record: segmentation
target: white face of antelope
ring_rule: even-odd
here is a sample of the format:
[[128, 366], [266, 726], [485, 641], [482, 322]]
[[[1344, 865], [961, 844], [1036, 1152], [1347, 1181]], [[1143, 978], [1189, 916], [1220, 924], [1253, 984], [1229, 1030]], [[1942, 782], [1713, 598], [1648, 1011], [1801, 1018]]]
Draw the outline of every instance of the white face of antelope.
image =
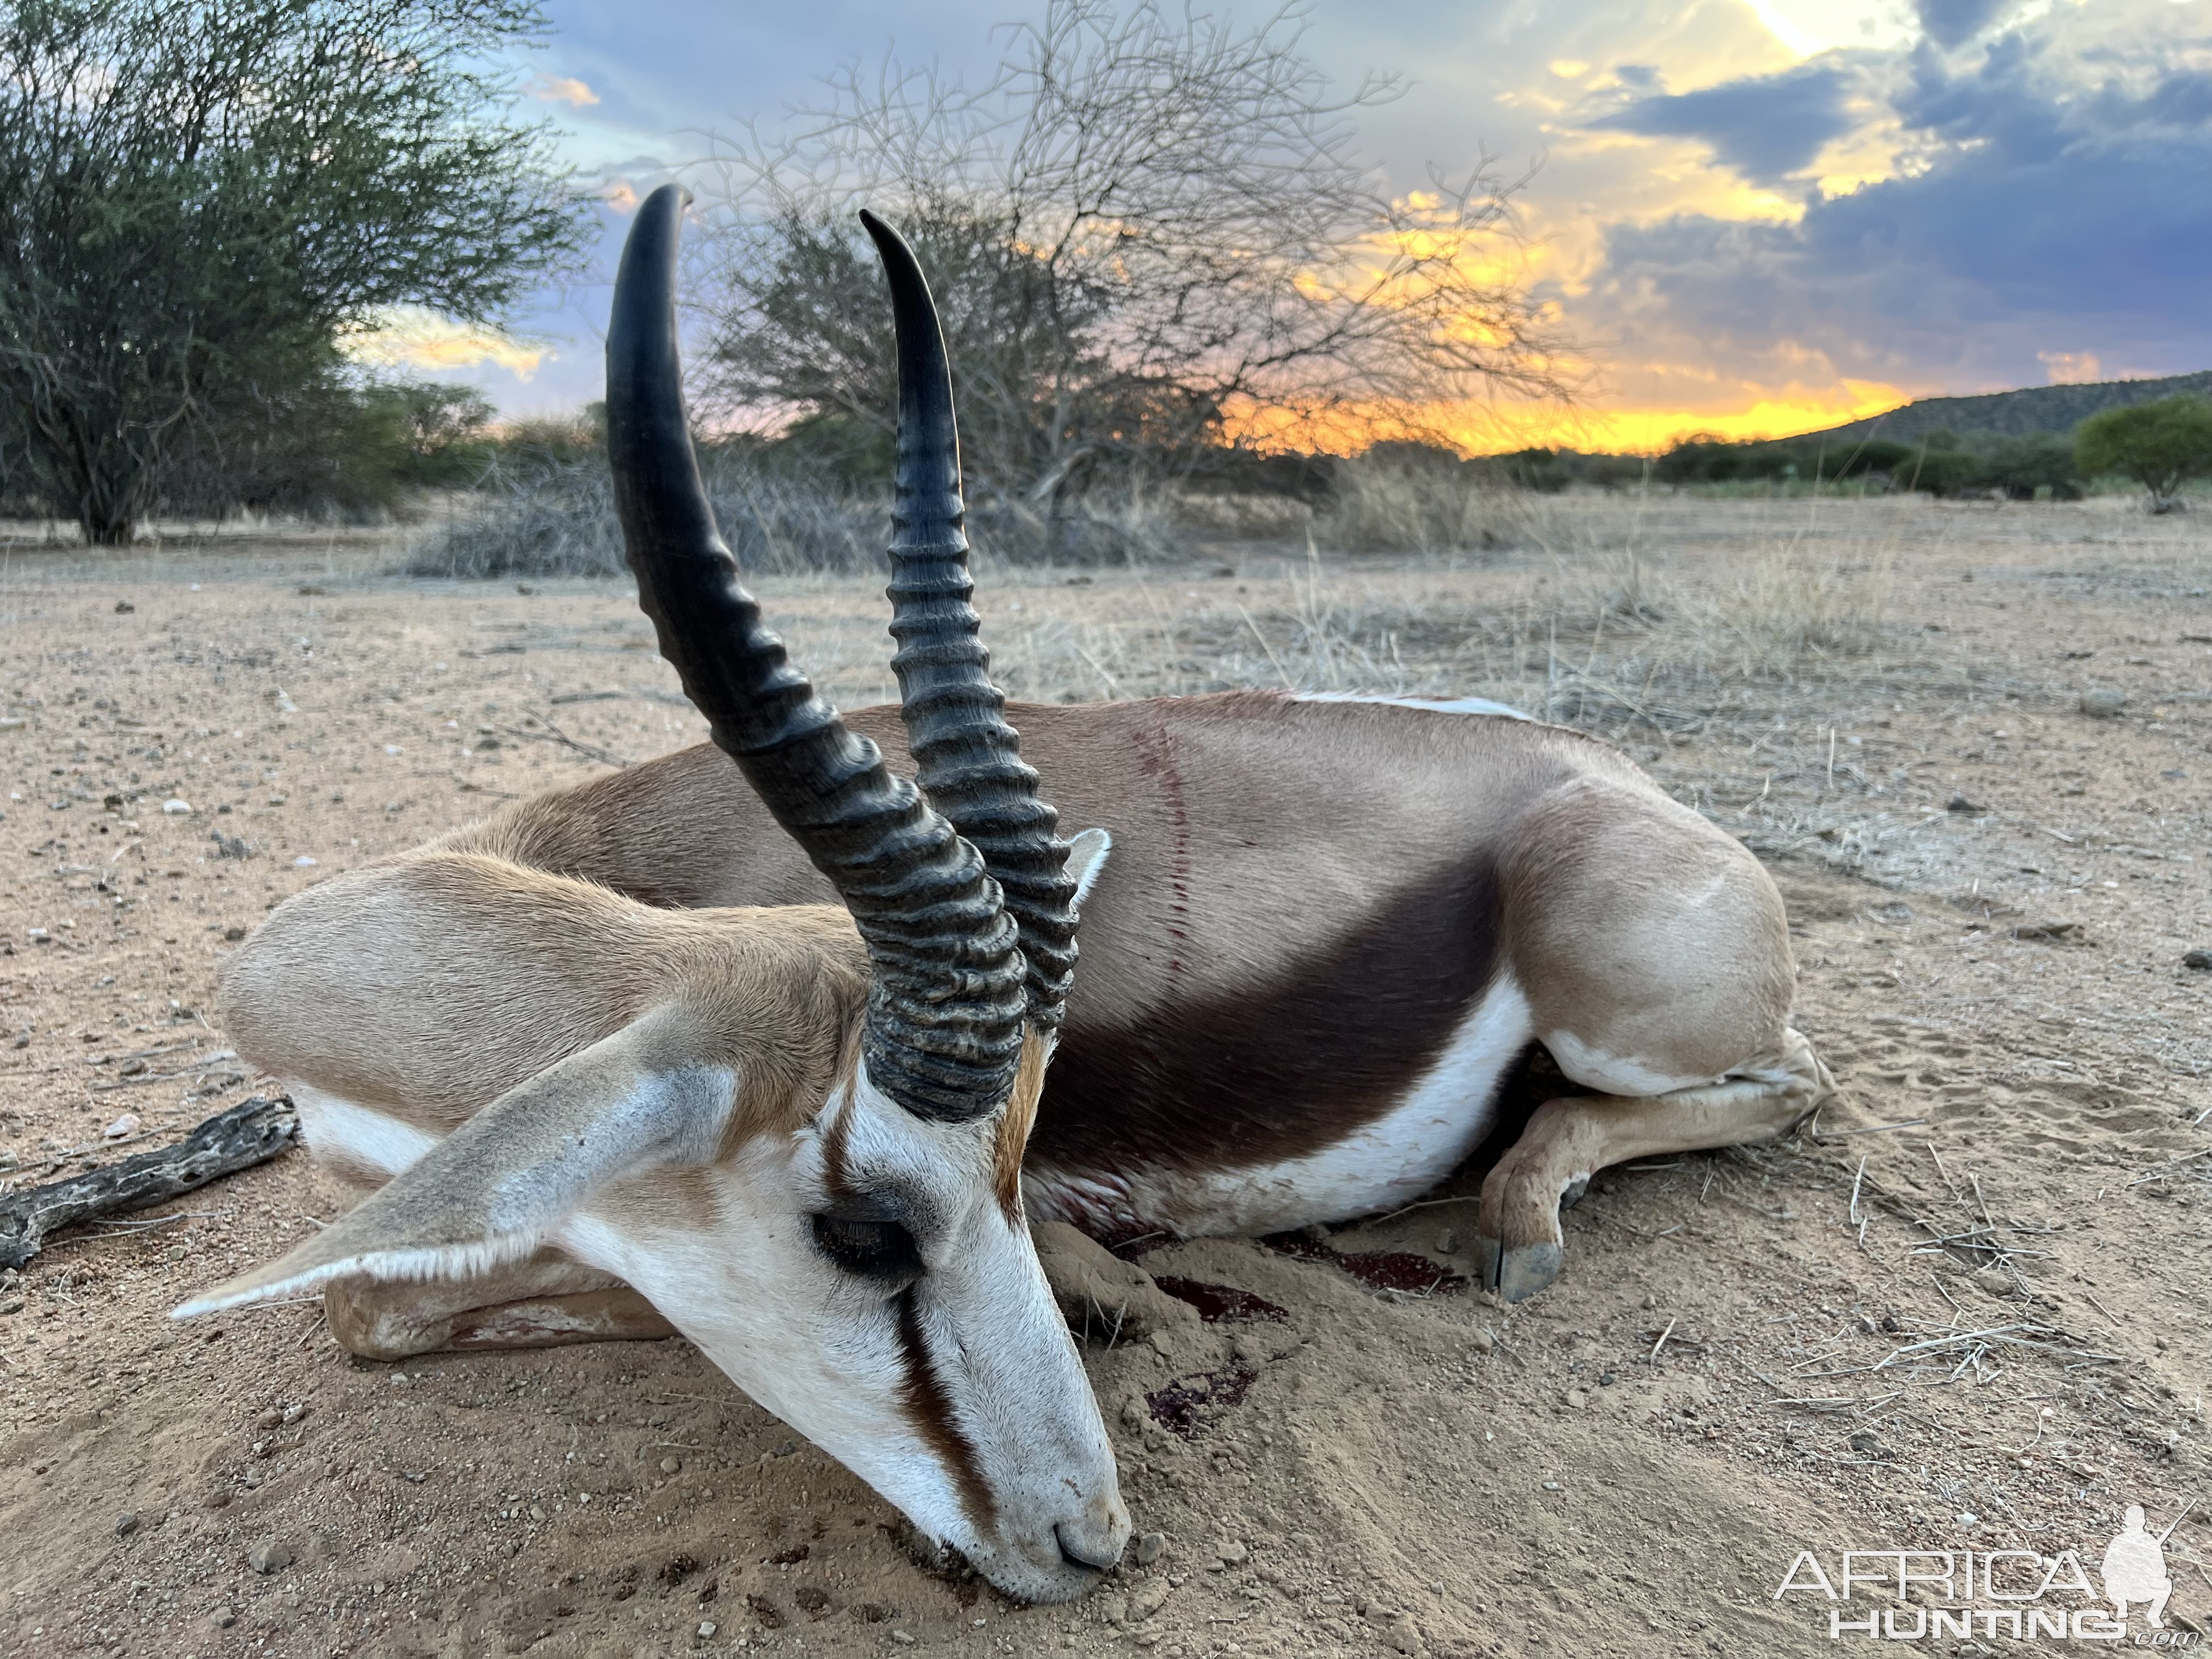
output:
[[677, 1177], [696, 1195], [666, 1208], [658, 1226], [649, 1180], [569, 1219], [560, 1237], [573, 1252], [633, 1284], [745, 1391], [863, 1478], [928, 1535], [957, 1547], [1002, 1591], [1035, 1601], [1062, 1601], [1083, 1594], [1118, 1559], [1129, 1530], [1109, 1443], [1073, 1344], [1045, 1281], [1017, 1201], [1021, 1133], [1002, 1115], [964, 1124], [923, 1121], [883, 1097], [862, 1072], [798, 1133], [760, 1135], [711, 1164]]

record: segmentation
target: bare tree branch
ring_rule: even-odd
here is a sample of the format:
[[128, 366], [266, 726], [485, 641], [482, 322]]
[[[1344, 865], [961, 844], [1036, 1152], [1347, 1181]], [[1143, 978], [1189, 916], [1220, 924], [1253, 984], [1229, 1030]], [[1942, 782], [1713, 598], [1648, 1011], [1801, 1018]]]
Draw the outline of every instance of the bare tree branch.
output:
[[1340, 94], [1303, 53], [1305, 9], [1292, 3], [1249, 28], [1211, 14], [1093, 0], [1052, 0], [1041, 22], [1008, 26], [998, 72], [978, 89], [890, 59], [833, 75], [826, 102], [790, 112], [775, 137], [753, 124], [715, 141], [712, 161], [714, 398], [726, 412], [763, 430], [810, 418], [886, 430], [894, 408], [874, 264], [853, 222], [862, 204], [890, 216], [916, 246], [942, 309], [960, 386], [964, 457], [977, 506], [1049, 509], [1099, 485], [1173, 474], [1209, 445], [1314, 445], [1354, 425], [1377, 436], [1421, 433], [1443, 407], [1484, 397], [1567, 398], [1578, 381], [1549, 314], [1528, 292], [1513, 198], [1528, 179], [1506, 178], [1486, 156], [1455, 180], [1432, 171], [1427, 190], [1393, 198], [1359, 153], [1357, 119], [1403, 89], [1396, 78], [1370, 76]]

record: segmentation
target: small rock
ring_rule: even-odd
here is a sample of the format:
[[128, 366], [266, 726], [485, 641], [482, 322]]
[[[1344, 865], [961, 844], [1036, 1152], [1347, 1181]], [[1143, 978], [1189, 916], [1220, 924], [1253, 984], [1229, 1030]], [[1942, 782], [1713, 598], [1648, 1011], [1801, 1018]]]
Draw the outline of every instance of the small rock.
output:
[[2212, 949], [2195, 948], [2185, 952], [2182, 958], [2183, 966], [2193, 969], [2212, 969]]
[[1579, 1410], [1587, 1407], [1589, 1397], [1585, 1390], [1577, 1388], [1566, 1390], [1564, 1401], [1570, 1408]]
[[696, 1635], [702, 1639], [713, 1638], [716, 1633], [718, 1626], [712, 1621], [701, 1621], [696, 1629]]
[[214, 1621], [218, 1628], [228, 1629], [234, 1626], [236, 1622], [235, 1613], [228, 1607], [216, 1610]]
[[916, 1638], [905, 1630], [895, 1628], [891, 1633], [891, 1638], [895, 1644], [902, 1646], [915, 1646]]
[[1326, 1225], [1316, 1223], [1306, 1224], [1297, 1230], [1297, 1237], [1308, 1243], [1318, 1244], [1326, 1243], [1331, 1236], [1330, 1231]]
[[1250, 1553], [1247, 1546], [1240, 1540], [1231, 1540], [1217, 1547], [1215, 1553], [1218, 1559], [1227, 1565], [1240, 1565], [1249, 1559]]
[[1618, 1382], [1617, 1375], [1609, 1370], [1600, 1373], [1598, 1381], [1601, 1387], [1612, 1387]]
[[659, 1466], [660, 1472], [665, 1475], [673, 1475], [680, 1472], [682, 1467], [681, 1461], [671, 1455], [660, 1460]]
[[1547, 1480], [1541, 1483], [1542, 1490], [1548, 1492], [1559, 1492], [1563, 1490], [1562, 1483], [1554, 1480]]
[[113, 615], [132, 614], [135, 611], [135, 605], [127, 600], [118, 599], [115, 604]]
[[1952, 797], [1947, 804], [1947, 810], [1951, 812], [1965, 815], [1979, 814], [1984, 810], [1963, 794]]
[[1472, 1346], [1477, 1352], [1486, 1353], [1492, 1352], [1495, 1346], [1495, 1339], [1486, 1328], [1477, 1328], [1471, 1336]]
[[172, 798], [163, 803], [162, 811], [166, 815], [190, 815], [193, 810], [189, 802], [180, 798]]
[[1869, 1457], [1887, 1458], [1891, 1455], [1889, 1449], [1873, 1431], [1861, 1430], [1850, 1435], [1848, 1443], [1851, 1449]]
[[1136, 1562], [1141, 1565], [1149, 1565], [1158, 1561], [1166, 1551], [1167, 1541], [1164, 1534], [1157, 1530], [1140, 1534], [1135, 1541], [1133, 1553]]
[[127, 1537], [137, 1529], [139, 1519], [136, 1513], [128, 1511], [118, 1514], [113, 1524], [114, 1535], [118, 1538]]
[[252, 1547], [247, 1554], [248, 1564], [254, 1571], [265, 1576], [273, 1574], [291, 1565], [296, 1557], [292, 1545], [272, 1539], [262, 1540]]
[[298, 868], [315, 867], [319, 861], [312, 856], [301, 855], [295, 858], [293, 861], [294, 867]]
[[274, 1429], [281, 1425], [284, 1419], [282, 1407], [272, 1407], [261, 1412], [256, 1419], [256, 1425], [264, 1430]]
[[0, 1300], [0, 1316], [12, 1315], [21, 1312], [26, 1304], [21, 1297], [11, 1294]]
[[1127, 1617], [1131, 1623], [1139, 1623], [1158, 1613], [1168, 1599], [1171, 1587], [1165, 1577], [1155, 1577], [1146, 1580], [1131, 1595]]
[[392, 1386], [397, 1387], [408, 1385], [410, 1382], [409, 1376], [403, 1371], [396, 1370], [390, 1374], [389, 1382]]
[[103, 1139], [108, 1140], [118, 1140], [137, 1134], [143, 1127], [141, 1120], [134, 1114], [125, 1113], [109, 1124], [103, 1131]]
[[2118, 715], [2126, 707], [2128, 701], [2126, 692], [2114, 687], [2093, 687], [2081, 693], [2079, 706], [2081, 713], [2092, 718], [2105, 719]]
[[1438, 1234], [1436, 1248], [1438, 1254], [1448, 1255], [1455, 1254], [1459, 1247], [1459, 1238], [1455, 1230], [1448, 1228]]

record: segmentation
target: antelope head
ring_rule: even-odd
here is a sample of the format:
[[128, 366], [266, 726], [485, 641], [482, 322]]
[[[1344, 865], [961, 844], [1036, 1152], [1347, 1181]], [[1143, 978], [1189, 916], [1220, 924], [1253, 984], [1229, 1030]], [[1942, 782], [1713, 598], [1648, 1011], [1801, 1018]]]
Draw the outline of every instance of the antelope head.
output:
[[684, 407], [673, 302], [682, 194], [669, 185], [642, 204], [622, 259], [607, 348], [609, 448], [629, 558], [661, 645], [721, 746], [842, 897], [850, 923], [817, 907], [715, 914], [721, 947], [752, 981], [744, 996], [672, 970], [690, 988], [623, 1016], [626, 1023], [478, 1109], [349, 1215], [285, 1258], [179, 1309], [185, 1315], [285, 1294], [346, 1275], [401, 1280], [464, 1276], [548, 1245], [629, 1282], [745, 1390], [870, 1483], [930, 1536], [958, 1547], [1002, 1590], [1036, 1601], [1072, 1599], [1117, 1560], [1128, 1532], [1110, 1446], [1078, 1355], [1039, 1267], [1022, 1208], [1019, 1167], [1073, 965], [1076, 905], [1107, 848], [1103, 832], [1085, 831], [1071, 854], [1002, 714], [969, 599], [949, 371], [931, 296], [906, 245], [870, 217], [895, 302], [902, 400], [892, 580], [896, 667], [921, 787], [895, 776], [797, 672], [743, 586], [702, 491]]

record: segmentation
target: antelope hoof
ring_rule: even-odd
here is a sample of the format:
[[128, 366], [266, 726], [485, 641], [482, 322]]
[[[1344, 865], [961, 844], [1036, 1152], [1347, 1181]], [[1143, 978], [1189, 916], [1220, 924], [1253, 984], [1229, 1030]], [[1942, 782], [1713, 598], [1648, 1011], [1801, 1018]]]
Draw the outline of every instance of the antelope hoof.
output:
[[1495, 1287], [1504, 1302], [1516, 1303], [1527, 1299], [1553, 1284], [1561, 1272], [1564, 1251], [1559, 1244], [1547, 1243], [1504, 1248], [1500, 1253]]
[[1563, 1267], [1563, 1246], [1549, 1241], [1523, 1245], [1504, 1246], [1497, 1239], [1478, 1237], [1474, 1246], [1476, 1280], [1481, 1287], [1496, 1291], [1506, 1303], [1517, 1303], [1551, 1285]]
[[1500, 1244], [1497, 1239], [1486, 1237], [1478, 1237], [1474, 1243], [1474, 1275], [1476, 1284], [1482, 1289], [1497, 1289], [1500, 1254]]

